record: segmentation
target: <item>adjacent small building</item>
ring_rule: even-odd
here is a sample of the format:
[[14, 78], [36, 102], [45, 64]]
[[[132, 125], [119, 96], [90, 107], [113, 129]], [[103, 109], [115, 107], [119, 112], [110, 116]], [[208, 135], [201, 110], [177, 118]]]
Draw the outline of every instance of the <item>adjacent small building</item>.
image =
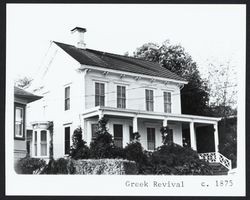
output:
[[27, 153], [27, 146], [29, 146], [29, 144], [27, 144], [26, 125], [26, 105], [29, 103], [33, 102], [42, 98], [41, 96], [38, 96], [17, 87], [14, 87], [14, 159], [15, 163], [18, 159], [25, 157]]

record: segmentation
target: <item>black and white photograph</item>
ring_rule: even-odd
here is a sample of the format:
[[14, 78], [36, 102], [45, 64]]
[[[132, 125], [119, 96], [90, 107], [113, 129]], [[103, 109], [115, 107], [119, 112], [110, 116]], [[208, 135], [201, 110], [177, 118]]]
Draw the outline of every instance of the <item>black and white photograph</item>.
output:
[[6, 195], [71, 195], [176, 196], [244, 196], [246, 191], [245, 156], [245, 85], [246, 55], [246, 5], [238, 4], [116, 4], [7, 4], [6, 9], [6, 128], [5, 137], [6, 151]]

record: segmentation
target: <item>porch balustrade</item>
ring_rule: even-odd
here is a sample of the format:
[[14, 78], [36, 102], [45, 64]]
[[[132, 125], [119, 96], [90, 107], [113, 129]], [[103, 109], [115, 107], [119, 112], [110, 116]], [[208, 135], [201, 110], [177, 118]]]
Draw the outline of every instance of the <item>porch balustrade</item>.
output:
[[231, 160], [230, 160], [218, 152], [210, 152], [206, 153], [200, 153], [198, 154], [200, 159], [202, 159], [206, 161], [206, 162], [213, 163], [219, 163], [221, 164], [228, 169], [231, 170], [232, 168]]

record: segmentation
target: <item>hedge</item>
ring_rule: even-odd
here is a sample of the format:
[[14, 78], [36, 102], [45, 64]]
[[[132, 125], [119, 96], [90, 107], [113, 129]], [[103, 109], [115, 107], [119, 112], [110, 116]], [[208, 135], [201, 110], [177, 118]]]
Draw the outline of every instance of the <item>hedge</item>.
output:
[[93, 175], [91, 174], [114, 175], [137, 174], [137, 169], [136, 164], [134, 161], [130, 161], [121, 159], [91, 159], [73, 160], [72, 158], [71, 162], [73, 163], [74, 169], [74, 174], [78, 174]]
[[19, 159], [15, 167], [15, 169], [16, 173], [21, 174], [32, 174], [36, 171], [38, 170], [38, 171], [44, 167], [45, 167], [46, 163], [43, 159], [27, 157], [26, 157]]

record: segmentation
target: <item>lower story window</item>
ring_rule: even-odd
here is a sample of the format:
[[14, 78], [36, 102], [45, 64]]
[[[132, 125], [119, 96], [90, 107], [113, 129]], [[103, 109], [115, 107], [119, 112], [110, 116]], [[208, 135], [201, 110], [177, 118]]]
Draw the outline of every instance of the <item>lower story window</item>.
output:
[[155, 148], [155, 128], [147, 128], [147, 140], [148, 150], [154, 150]]
[[37, 131], [35, 131], [34, 134], [34, 155], [37, 156]]
[[94, 140], [96, 138], [98, 129], [98, 124], [91, 124], [91, 128], [92, 138], [90, 139]]
[[47, 131], [43, 130], [41, 132], [41, 144], [40, 142], [41, 146], [41, 156], [47, 156]]
[[131, 126], [129, 126], [129, 129], [130, 141], [134, 140], [133, 139], [133, 127]]
[[65, 145], [64, 143], [65, 147], [65, 154], [69, 154], [70, 152], [70, 127], [65, 127]]
[[122, 148], [123, 144], [123, 126], [119, 124], [114, 124], [114, 142], [115, 146], [120, 147]]

